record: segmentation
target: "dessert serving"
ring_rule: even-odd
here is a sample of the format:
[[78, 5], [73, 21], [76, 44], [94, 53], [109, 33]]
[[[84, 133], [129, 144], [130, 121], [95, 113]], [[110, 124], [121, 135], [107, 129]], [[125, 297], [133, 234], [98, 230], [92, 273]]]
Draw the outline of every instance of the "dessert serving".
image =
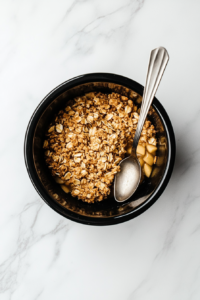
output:
[[[107, 73], [93, 73], [78, 76], [60, 84], [47, 94], [34, 111], [27, 128], [24, 144], [24, 153], [26, 168], [34, 187], [40, 196], [53, 210], [66, 218], [80, 223], [100, 226], [117, 224], [136, 217], [148, 209], [162, 194], [168, 183], [173, 169], [175, 158], [175, 141], [173, 129], [169, 118], [161, 103], [155, 97], [147, 117], [137, 149], [137, 155], [142, 167], [142, 174], [140, 183], [136, 191], [127, 201], [122, 203], [115, 200], [116, 177], [122, 174], [120, 169], [124, 159], [130, 155], [132, 143], [141, 114], [140, 109], [144, 87], [135, 81], [119, 75]], [[108, 119], [110, 113], [113, 118]]]
[[[126, 156], [130, 155], [132, 144], [138, 121], [140, 110], [137, 105], [137, 101], [142, 100], [135, 97], [135, 101], [117, 93], [108, 94], [100, 92], [90, 92], [81, 97], [77, 97], [72, 100], [67, 102], [67, 106], [56, 115], [52, 123], [49, 125], [43, 145], [46, 163], [56, 181], [66, 193], [70, 192], [73, 197], [77, 197], [85, 202], [92, 203], [106, 199], [110, 193], [115, 174], [120, 171], [119, 162]], [[156, 162], [156, 155], [157, 145], [156, 132], [153, 124], [147, 119], [144, 125], [137, 149], [137, 154], [142, 170], [142, 177], [141, 182], [145, 177], [150, 177], [152, 171], [152, 167]]]

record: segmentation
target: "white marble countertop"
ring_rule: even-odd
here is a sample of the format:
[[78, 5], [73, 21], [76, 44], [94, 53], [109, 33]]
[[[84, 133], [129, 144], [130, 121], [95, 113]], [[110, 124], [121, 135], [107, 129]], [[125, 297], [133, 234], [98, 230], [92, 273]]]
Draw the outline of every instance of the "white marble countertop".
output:
[[[199, 16], [200, 1], [164, 0], [68, 0], [2, 1], [0, 12], [0, 94], [1, 108], [0, 112], [1, 132], [0, 154], [1, 174], [0, 244], [0, 300], [103, 300], [200, 300], [200, 185], [199, 181], [200, 161], [200, 82], [200, 45], [199, 36], [200, 20]], [[30, 181], [25, 168], [23, 154], [23, 144], [26, 127], [33, 110], [45, 95], [56, 86], [66, 80], [77, 75], [93, 72], [109, 72], [124, 75], [144, 84], [148, 60], [150, 51], [159, 46], [166, 47], [170, 56], [170, 60], [157, 95], [170, 116], [175, 132], [177, 144], [177, 159], [172, 177], [165, 191], [157, 202], [142, 215], [123, 224], [101, 228], [77, 224], [64, 218], [56, 213], [41, 200]]]

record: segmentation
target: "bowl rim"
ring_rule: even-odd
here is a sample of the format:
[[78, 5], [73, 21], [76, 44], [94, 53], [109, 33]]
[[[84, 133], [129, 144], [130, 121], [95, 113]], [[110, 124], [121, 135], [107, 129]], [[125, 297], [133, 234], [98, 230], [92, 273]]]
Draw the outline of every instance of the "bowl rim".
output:
[[101, 226], [118, 224], [129, 220], [135, 218], [152, 206], [162, 194], [168, 183], [172, 173], [174, 165], [176, 152], [176, 148], [174, 131], [169, 117], [161, 103], [160, 103], [155, 96], [152, 105], [158, 114], [162, 121], [166, 132], [168, 143], [168, 157], [166, 167], [162, 178], [158, 186], [152, 194], [141, 204], [132, 211], [119, 216], [107, 217], [91, 217], [80, 215], [64, 208], [49, 195], [44, 188], [39, 178], [35, 169], [32, 152], [32, 145], [35, 128], [40, 116], [43, 112], [53, 100], [65, 91], [78, 85], [90, 82], [108, 82], [122, 85], [133, 90], [142, 96], [143, 94], [144, 87], [136, 81], [120, 75], [109, 73], [89, 73], [74, 77], [62, 83], [56, 87], [46, 95], [36, 108], [31, 117], [26, 130], [24, 142], [24, 158], [27, 171], [31, 181], [34, 187], [40, 196], [51, 208], [64, 217], [76, 222], [89, 225], [96, 225]]

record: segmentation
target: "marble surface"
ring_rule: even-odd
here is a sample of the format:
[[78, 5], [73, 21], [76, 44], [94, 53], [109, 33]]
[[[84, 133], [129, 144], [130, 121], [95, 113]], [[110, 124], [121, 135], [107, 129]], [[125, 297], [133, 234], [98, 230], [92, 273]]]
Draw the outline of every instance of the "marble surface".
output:
[[[200, 2], [195, 0], [162, 0], [66, 0], [53, 1], [49, 0], [16, 0], [1, 0], [0, 19], [0, 95], [1, 107], [0, 114], [1, 132], [0, 155], [1, 175], [0, 241], [0, 300], [7, 300], [87, 300], [145, 300], [200, 300], [200, 186], [199, 182], [200, 160], [200, 97], [200, 49], [199, 34], [200, 20], [199, 16]], [[174, 171], [169, 184], [160, 199], [144, 214], [128, 222], [122, 224], [103, 228], [81, 225], [63, 218], [47, 206], [39, 197], [28, 178], [23, 159], [23, 144], [26, 127], [33, 110], [45, 95], [60, 83], [76, 75], [93, 72], [109, 72], [124, 75], [144, 84], [148, 60], [150, 51], [159, 46], [167, 47], [170, 57], [169, 63], [157, 95], [169, 114], [175, 131], [177, 143], [177, 157]]]

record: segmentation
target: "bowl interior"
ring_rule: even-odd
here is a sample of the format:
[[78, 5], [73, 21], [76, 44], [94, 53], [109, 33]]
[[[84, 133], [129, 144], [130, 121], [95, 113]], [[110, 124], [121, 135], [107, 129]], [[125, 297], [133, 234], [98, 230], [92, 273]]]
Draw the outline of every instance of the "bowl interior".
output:
[[[35, 127], [32, 148], [33, 159], [36, 172], [45, 192], [49, 199], [59, 205], [63, 215], [68, 217], [70, 213], [76, 214], [77, 218], [85, 217], [103, 219], [108, 218], [119, 217], [132, 212], [137, 209], [155, 192], [161, 181], [166, 168], [169, 151], [169, 145], [166, 131], [160, 113], [154, 103], [152, 106], [152, 113], [148, 117], [152, 122], [156, 129], [158, 142], [157, 161], [153, 168], [152, 174], [150, 178], [146, 178], [139, 187], [135, 194], [123, 204], [117, 203], [114, 199], [112, 190], [110, 197], [100, 202], [93, 204], [85, 203], [73, 197], [69, 194], [64, 193], [60, 186], [56, 183], [51, 175], [49, 170], [45, 163], [43, 145], [47, 128], [58, 111], [66, 106], [68, 101], [72, 100], [74, 97], [83, 95], [85, 93], [95, 91], [101, 91], [107, 93], [115, 92], [130, 97], [139, 108], [141, 104], [141, 89], [137, 91], [137, 86], [131, 89], [125, 85], [117, 84], [113, 82], [110, 82], [106, 81], [89, 81], [69, 88], [69, 85], [63, 85], [56, 93], [52, 92], [46, 97], [48, 104], [43, 111], [37, 115], [37, 122]], [[45, 196], [47, 202], [52, 206]]]

